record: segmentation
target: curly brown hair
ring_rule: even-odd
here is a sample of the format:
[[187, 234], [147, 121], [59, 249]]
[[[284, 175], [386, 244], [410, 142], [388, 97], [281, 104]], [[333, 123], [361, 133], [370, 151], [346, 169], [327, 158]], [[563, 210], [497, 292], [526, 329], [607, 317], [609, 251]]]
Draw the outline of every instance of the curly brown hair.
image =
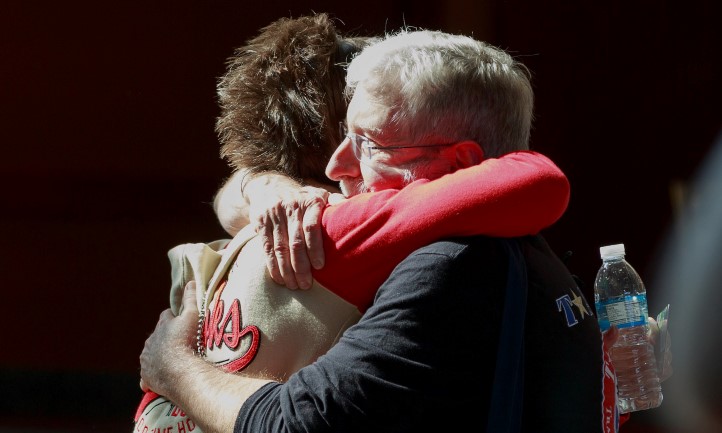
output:
[[343, 96], [346, 63], [368, 42], [369, 38], [341, 38], [327, 13], [295, 18], [282, 18], [265, 27], [229, 58], [227, 72], [219, 80], [218, 91], [221, 113], [216, 122], [216, 131], [222, 144], [221, 155], [234, 169], [245, 168], [253, 172], [274, 171], [286, 174], [300, 181], [312, 179], [322, 183], [331, 183], [324, 175], [325, 166], [341, 139], [337, 124], [345, 118], [347, 103]]

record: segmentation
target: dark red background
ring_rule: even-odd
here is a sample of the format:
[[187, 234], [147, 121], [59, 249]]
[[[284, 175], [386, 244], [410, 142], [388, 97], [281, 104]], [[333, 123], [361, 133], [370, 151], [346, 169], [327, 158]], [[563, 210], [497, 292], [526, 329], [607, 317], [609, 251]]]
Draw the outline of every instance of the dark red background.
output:
[[[76, 422], [75, 431], [127, 431], [137, 398], [138, 355], [161, 310], [168, 304], [169, 268], [165, 252], [177, 243], [208, 241], [225, 236], [215, 221], [209, 201], [229, 171], [219, 157], [213, 126], [216, 114], [215, 83], [229, 54], [262, 26], [280, 17], [327, 11], [340, 19], [339, 28], [346, 33], [375, 34], [404, 24], [472, 35], [508, 50], [531, 68], [538, 103], [531, 147], [552, 157], [570, 177], [573, 197], [566, 215], [544, 234], [558, 253], [573, 252], [569, 268], [584, 280], [589, 301], [601, 245], [624, 242], [631, 262], [646, 281], [651, 282], [662, 242], [675, 217], [671, 186], [688, 182], [716, 139], [722, 125], [719, 7], [712, 0], [672, 1], [542, 2], [461, 0], [429, 4], [402, 0], [374, 0], [358, 3], [293, 1], [282, 4], [177, 0], [173, 2], [7, 2], [0, 6], [0, 138], [3, 153], [0, 159], [3, 314], [4, 347], [0, 353], [0, 421], [6, 425], [43, 424], [51, 428]], [[634, 417], [626, 431], [667, 431], [651, 412]], [[657, 312], [668, 300], [655, 298], [655, 288], [648, 284], [651, 312]], [[82, 417], [75, 407], [88, 408], [96, 417]]]

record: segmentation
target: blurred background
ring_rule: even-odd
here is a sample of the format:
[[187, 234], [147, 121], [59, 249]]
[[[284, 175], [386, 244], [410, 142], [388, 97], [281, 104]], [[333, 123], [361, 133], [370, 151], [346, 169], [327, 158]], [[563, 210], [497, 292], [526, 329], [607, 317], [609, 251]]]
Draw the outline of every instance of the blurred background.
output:
[[[568, 267], [585, 282], [583, 290], [592, 304], [592, 284], [600, 263], [599, 246], [624, 242], [628, 259], [646, 282], [652, 316], [670, 302], [675, 375], [664, 384], [665, 401], [659, 409], [633, 415], [621, 432], [685, 432], [722, 431], [715, 415], [722, 409], [719, 324], [720, 285], [713, 276], [691, 286], [677, 269], [681, 257], [691, 258], [686, 271], [707, 276], [722, 265], [719, 242], [698, 257], [683, 235], [694, 219], [701, 240], [722, 218], [684, 218], [697, 190], [698, 174], [709, 158], [722, 128], [722, 31], [719, 26], [720, 6], [711, 0], [668, 1], [528, 2], [517, 0], [458, 0], [429, 3], [404, 0], [369, 0], [359, 4], [304, 0], [255, 3], [227, 0], [155, 2], [32, 2], [9, 0], [0, 5], [0, 186], [0, 226], [4, 347], [0, 352], [0, 432], [129, 432], [141, 393], [138, 387], [138, 355], [160, 312], [168, 305], [169, 271], [166, 251], [178, 243], [207, 241], [227, 237], [217, 224], [210, 204], [215, 191], [230, 172], [218, 155], [218, 144], [213, 128], [217, 110], [215, 85], [229, 55], [263, 26], [279, 18], [326, 11], [336, 18], [342, 34], [370, 35], [408, 25], [470, 35], [508, 50], [531, 69], [537, 99], [532, 148], [550, 156], [568, 174], [572, 187], [571, 203], [563, 219], [543, 233], [560, 257], [571, 251]], [[722, 204], [722, 190], [702, 195], [706, 204]], [[699, 302], [676, 310], [688, 298]], [[722, 176], [706, 183], [722, 186]], [[702, 271], [690, 266], [703, 262]]]

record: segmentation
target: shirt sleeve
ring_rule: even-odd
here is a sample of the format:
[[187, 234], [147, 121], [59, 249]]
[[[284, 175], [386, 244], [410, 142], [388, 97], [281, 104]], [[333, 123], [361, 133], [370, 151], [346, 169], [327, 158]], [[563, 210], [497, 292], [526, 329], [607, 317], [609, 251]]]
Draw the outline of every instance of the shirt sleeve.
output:
[[547, 157], [532, 151], [512, 152], [497, 159], [488, 159], [476, 166], [460, 170], [436, 180], [418, 180], [400, 190], [388, 190], [360, 195], [325, 209], [323, 217], [325, 264], [323, 269], [314, 271], [314, 277], [323, 285], [363, 311], [371, 304], [376, 288], [380, 286], [396, 265], [415, 249], [439, 239], [456, 236], [485, 235], [500, 237], [513, 237], [534, 234], [556, 222], [565, 211], [569, 200], [569, 182], [561, 170]]

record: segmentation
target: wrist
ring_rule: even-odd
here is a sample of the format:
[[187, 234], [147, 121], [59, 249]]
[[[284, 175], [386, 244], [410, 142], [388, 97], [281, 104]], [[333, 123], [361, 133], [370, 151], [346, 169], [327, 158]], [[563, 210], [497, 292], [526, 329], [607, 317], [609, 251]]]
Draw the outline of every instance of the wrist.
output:
[[165, 390], [161, 393], [174, 402], [183, 402], [188, 393], [184, 390], [193, 390], [196, 386], [195, 381], [204, 375], [207, 367], [214, 368], [194, 352], [194, 350], [187, 346], [173, 350], [173, 355], [164, 358], [170, 358], [165, 370]]
[[293, 197], [303, 187], [300, 183], [286, 175], [275, 172], [264, 172], [260, 173], [253, 173], [247, 176], [244, 182], [243, 191], [243, 197], [249, 208], [249, 217], [252, 221], [259, 211], [264, 213], [271, 205]]
[[289, 188], [295, 191], [303, 187], [300, 183], [287, 175], [271, 171], [256, 173], [247, 172], [243, 174], [241, 190], [246, 203], [250, 204], [262, 201], [268, 197], [269, 193], [277, 193], [280, 189], [282, 192], [284, 188]]

